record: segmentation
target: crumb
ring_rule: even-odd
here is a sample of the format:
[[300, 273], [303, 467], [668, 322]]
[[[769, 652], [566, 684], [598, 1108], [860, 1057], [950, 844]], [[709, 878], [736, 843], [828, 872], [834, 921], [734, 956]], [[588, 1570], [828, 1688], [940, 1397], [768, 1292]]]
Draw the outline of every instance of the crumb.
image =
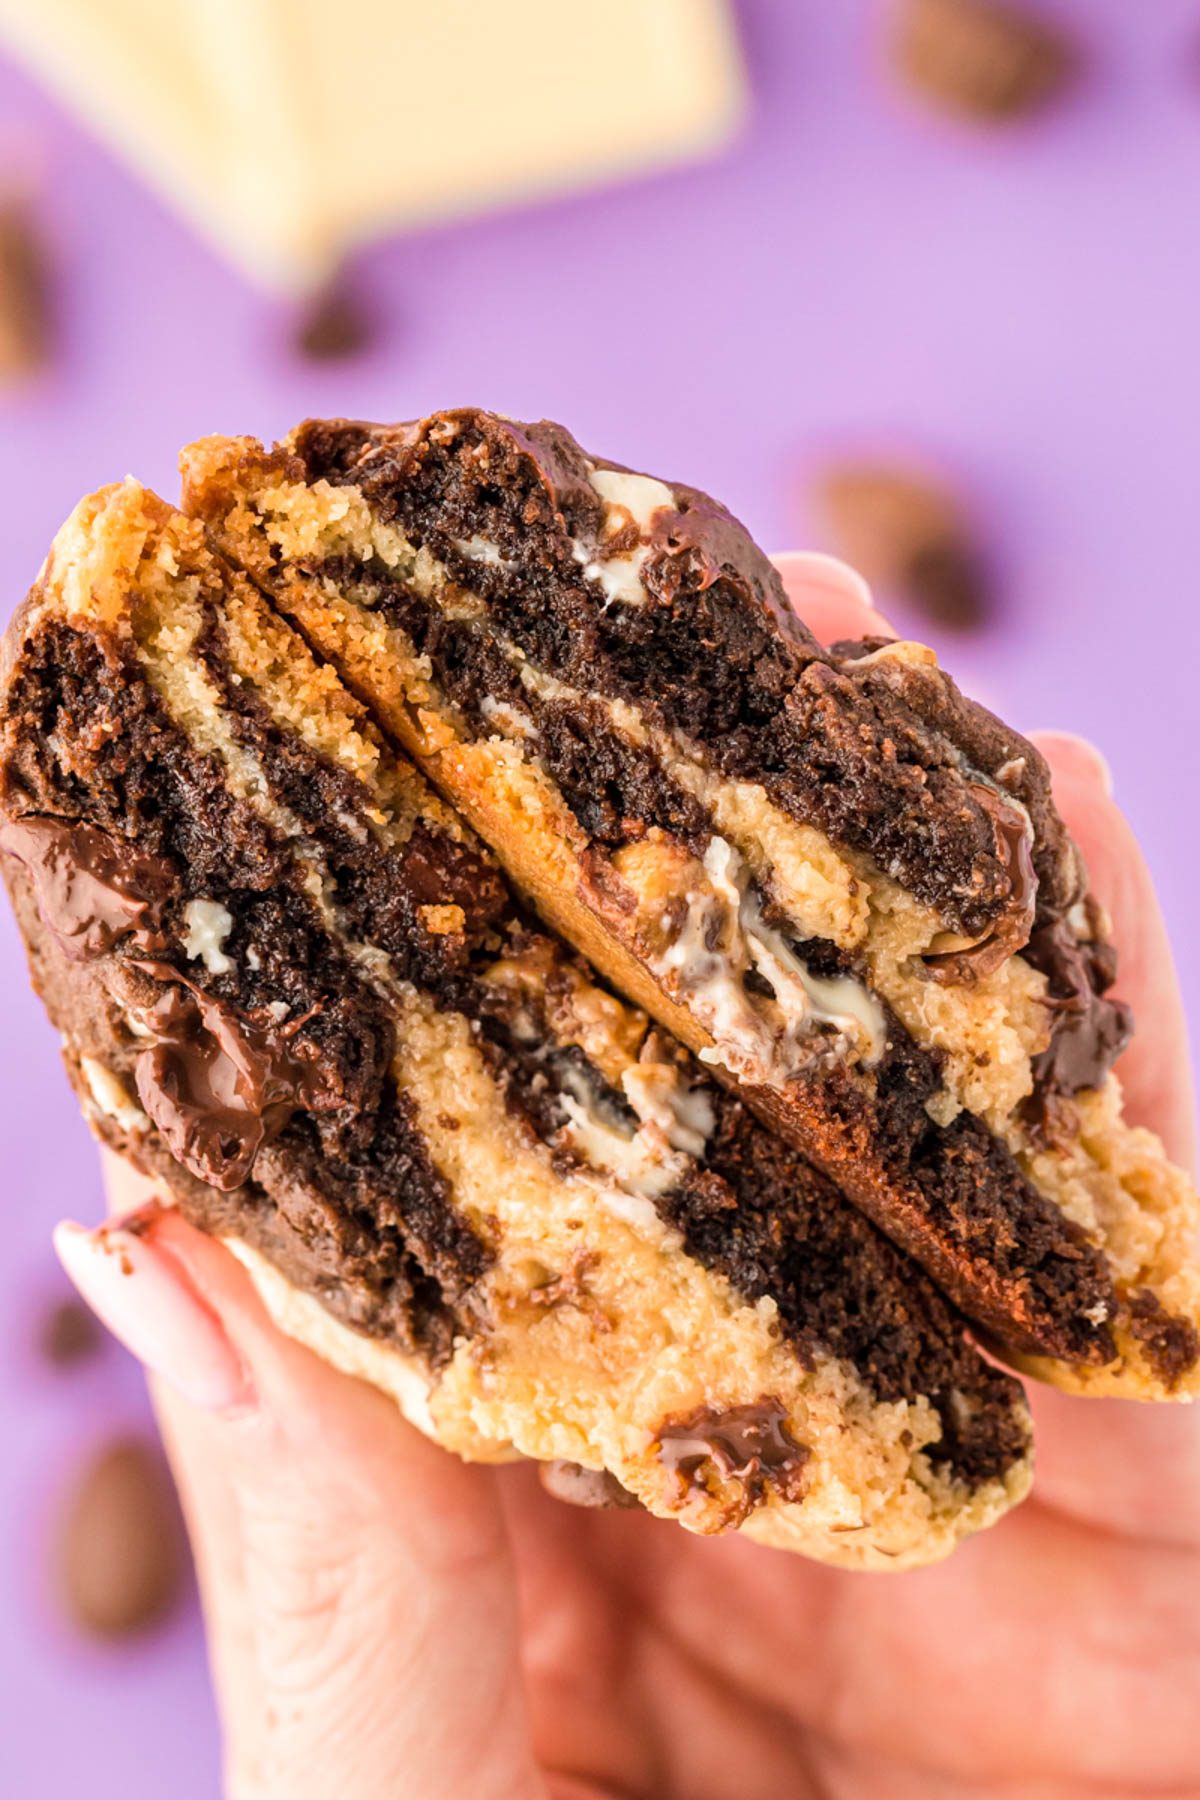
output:
[[581, 1251], [573, 1254], [565, 1270], [548, 1283], [530, 1290], [528, 1298], [536, 1306], [549, 1308], [562, 1304], [578, 1305], [581, 1299], [588, 1297], [587, 1275], [597, 1266], [598, 1258], [595, 1252]]
[[422, 925], [429, 934], [443, 936], [461, 934], [466, 930], [466, 920], [462, 907], [452, 903], [440, 904], [428, 904], [418, 907], [417, 912]]

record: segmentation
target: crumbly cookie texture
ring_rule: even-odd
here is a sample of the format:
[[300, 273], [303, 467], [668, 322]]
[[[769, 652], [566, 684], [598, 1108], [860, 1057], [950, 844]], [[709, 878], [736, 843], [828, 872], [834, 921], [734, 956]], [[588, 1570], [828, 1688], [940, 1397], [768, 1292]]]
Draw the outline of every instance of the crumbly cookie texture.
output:
[[397, 427], [314, 420], [271, 452], [249, 439], [207, 439], [184, 453], [184, 505], [354, 689], [491, 846], [539, 913], [831, 1177], [1009, 1351], [1067, 1387], [1156, 1398], [1189, 1396], [1200, 1381], [1196, 1190], [1153, 1138], [1124, 1124], [1113, 1064], [1132, 1028], [1127, 1010], [1109, 997], [1116, 962], [1077, 852], [1054, 807], [1047, 767], [1037, 749], [961, 694], [925, 646], [879, 639], [822, 648], [789, 609], [777, 574], [733, 518], [705, 495], [588, 457], [560, 426], [520, 424], [466, 408]]
[[0, 855], [39, 991], [62, 1038], [67, 1070], [94, 1131], [169, 1189], [189, 1219], [233, 1245], [280, 1324], [329, 1360], [389, 1392], [417, 1426], [467, 1458], [529, 1457], [605, 1474], [596, 1486], [700, 1533], [735, 1529], [848, 1567], [891, 1568], [934, 1560], [1024, 1496], [1030, 1481], [1029, 1421], [1018, 1383], [989, 1365], [923, 1272], [646, 1016], [597, 985], [591, 971], [521, 913], [491, 856], [382, 735], [338, 676], [207, 541], [203, 528], [130, 482], [82, 502], [5, 639], [0, 717]]

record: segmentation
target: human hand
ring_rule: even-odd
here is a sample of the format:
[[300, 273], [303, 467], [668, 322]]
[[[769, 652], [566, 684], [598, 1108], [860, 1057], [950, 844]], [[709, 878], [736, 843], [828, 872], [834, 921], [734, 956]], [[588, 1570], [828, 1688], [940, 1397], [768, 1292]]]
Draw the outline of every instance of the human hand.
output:
[[[1032, 1392], [1039, 1441], [1036, 1491], [1020, 1510], [936, 1568], [889, 1577], [845, 1574], [733, 1538], [704, 1540], [642, 1514], [578, 1512], [547, 1497], [531, 1467], [469, 1468], [425, 1440], [375, 1391], [344, 1377], [275, 1330], [229, 1251], [192, 1230], [127, 1169], [113, 1164], [110, 1198], [118, 1219], [141, 1207], [135, 1230], [61, 1231], [60, 1253], [85, 1295], [147, 1365], [198, 1561], [233, 1800], [615, 1800], [741, 1800], [762, 1794], [829, 1800], [1053, 1800], [1200, 1795], [1200, 1431], [1190, 1411]], [[1121, 1065], [1131, 1116], [1158, 1129], [1179, 1160], [1192, 1154], [1191, 1098], [1182, 1010], [1149, 875], [1111, 798], [1103, 760], [1076, 739], [1042, 737], [1055, 773], [1055, 792], [1112, 916], [1123, 962], [1120, 986], [1144, 1025]], [[819, 558], [780, 559], [797, 608], [824, 641], [887, 629], [856, 588]]]

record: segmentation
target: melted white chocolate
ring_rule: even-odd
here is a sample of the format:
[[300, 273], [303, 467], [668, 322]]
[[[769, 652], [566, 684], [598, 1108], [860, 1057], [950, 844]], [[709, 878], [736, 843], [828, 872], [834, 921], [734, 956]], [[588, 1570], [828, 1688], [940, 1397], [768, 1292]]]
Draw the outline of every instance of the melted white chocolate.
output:
[[626, 1098], [643, 1124], [652, 1124], [659, 1128], [672, 1148], [694, 1158], [702, 1157], [715, 1126], [711, 1099], [701, 1088], [685, 1088], [674, 1069], [665, 1064], [641, 1063], [626, 1069], [622, 1076], [622, 1087]]
[[606, 1115], [586, 1079], [568, 1071], [564, 1076], [560, 1102], [568, 1116], [568, 1123], [560, 1131], [560, 1139], [597, 1174], [615, 1181], [628, 1194], [650, 1200], [668, 1191], [686, 1175], [688, 1166], [683, 1156], [673, 1148], [660, 1123], [649, 1117], [641, 1120], [636, 1130], [630, 1130], [619, 1120]]
[[[765, 922], [757, 893], [751, 887], [740, 855], [726, 840], [714, 837], [704, 858], [705, 886], [689, 893], [687, 916], [672, 942], [653, 961], [653, 968], [714, 1038], [714, 1047], [701, 1052], [702, 1059], [751, 1080], [779, 1087], [813, 1060], [815, 1028], [830, 1025], [868, 1067], [879, 1059], [886, 1045], [886, 1022], [881, 1004], [855, 976], [824, 978], [813, 975], [792, 951], [781, 934]], [[744, 977], [753, 967], [774, 990], [774, 1001], [748, 993]]]
[[[651, 529], [655, 513], [665, 508], [675, 508], [675, 497], [669, 486], [654, 478], [616, 470], [590, 468], [589, 482], [606, 504], [605, 536], [610, 540], [632, 523], [643, 535]], [[603, 542], [592, 548], [575, 541], [573, 553], [588, 578], [598, 582], [609, 602], [640, 606], [649, 598], [641, 574], [650, 549], [646, 542], [613, 555], [605, 555]]]
[[126, 1131], [135, 1131], [147, 1128], [150, 1122], [141, 1108], [131, 1097], [121, 1080], [106, 1065], [84, 1054], [80, 1059], [80, 1065], [92, 1098], [99, 1111], [112, 1118]]

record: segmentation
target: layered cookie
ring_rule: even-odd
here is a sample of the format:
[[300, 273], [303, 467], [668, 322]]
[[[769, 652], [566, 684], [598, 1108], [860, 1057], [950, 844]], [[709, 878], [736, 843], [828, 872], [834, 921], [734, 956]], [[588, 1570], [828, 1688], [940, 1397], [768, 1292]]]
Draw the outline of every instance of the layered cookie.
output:
[[33, 969], [86, 1115], [100, 1137], [166, 1185], [190, 1220], [231, 1242], [282, 1325], [331, 1361], [391, 1392], [414, 1422], [465, 1457], [552, 1462], [558, 1491], [640, 1505], [703, 1533], [732, 1528], [848, 1566], [901, 1566], [937, 1558], [1022, 1496], [1029, 1482], [1028, 1418], [1018, 1385], [979, 1356], [956, 1313], [915, 1265], [689, 1055], [524, 916], [490, 856], [247, 579], [211, 551], [201, 528], [130, 482], [82, 503], [6, 637], [0, 720], [0, 850]]
[[185, 505], [341, 674], [485, 838], [540, 913], [840, 1186], [1023, 1364], [1067, 1388], [1159, 1398], [1191, 1394], [1200, 1385], [1195, 1190], [1148, 1133], [1126, 1126], [1112, 1064], [1130, 1035], [1128, 1010], [1109, 997], [1115, 957], [1037, 749], [963, 695], [922, 645], [879, 639], [822, 647], [789, 608], [778, 574], [727, 511], [702, 494], [587, 457], [565, 430], [462, 410], [404, 426], [312, 421], [272, 452], [247, 439], [207, 439], [184, 454]]

